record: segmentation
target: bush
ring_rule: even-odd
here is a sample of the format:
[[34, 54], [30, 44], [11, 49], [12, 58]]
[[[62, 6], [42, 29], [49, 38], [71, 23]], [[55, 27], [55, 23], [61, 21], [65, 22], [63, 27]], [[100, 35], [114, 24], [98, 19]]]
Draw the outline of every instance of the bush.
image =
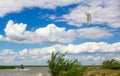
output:
[[49, 72], [51, 73], [51, 76], [79, 76], [77, 75], [76, 75], [78, 71], [78, 68], [80, 68], [81, 64], [79, 63], [77, 59], [67, 60], [65, 58], [66, 53], [62, 54], [58, 53], [60, 52], [55, 53], [53, 52], [50, 60], [48, 60], [49, 70], [50, 68]]
[[120, 62], [117, 61], [113, 59], [109, 60], [104, 61], [102, 66], [100, 67], [108, 69], [112, 69], [117, 70], [115, 69], [120, 69]]

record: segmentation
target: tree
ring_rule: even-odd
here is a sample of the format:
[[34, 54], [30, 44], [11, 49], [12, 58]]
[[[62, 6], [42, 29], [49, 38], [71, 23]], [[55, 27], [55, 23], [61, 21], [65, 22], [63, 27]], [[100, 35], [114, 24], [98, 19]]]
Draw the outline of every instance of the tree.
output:
[[[74, 76], [77, 76], [74, 74], [77, 74], [77, 71], [78, 69], [81, 65], [78, 61], [77, 59], [66, 60], [65, 57], [66, 53], [62, 54], [59, 52], [55, 53], [53, 52], [50, 60], [48, 60], [49, 70], [50, 68], [49, 72], [51, 73], [51, 76], [60, 76], [61, 73], [62, 75], [62, 76], [67, 76], [68, 75], [71, 76], [67, 73], [69, 73], [70, 70]], [[62, 74], [67, 74], [65, 75]]]

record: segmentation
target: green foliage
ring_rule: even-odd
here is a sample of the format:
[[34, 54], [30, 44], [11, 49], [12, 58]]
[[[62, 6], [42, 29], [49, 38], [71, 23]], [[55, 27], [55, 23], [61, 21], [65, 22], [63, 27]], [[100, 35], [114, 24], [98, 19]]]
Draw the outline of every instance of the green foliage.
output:
[[14, 66], [0, 66], [0, 69], [13, 69], [17, 67]]
[[59, 76], [66, 76], [67, 74], [67, 72], [65, 71], [60, 71]]
[[68, 71], [66, 76], [83, 76], [85, 71], [86, 71], [87, 68], [85, 67], [79, 66], [81, 67], [76, 67], [72, 68], [69, 70]]
[[104, 61], [102, 67], [101, 65], [102, 68], [111, 69], [120, 69], [120, 62], [117, 61], [113, 59], [109, 60]]
[[78, 68], [74, 67], [69, 70], [68, 71], [66, 75], [67, 76], [77, 76], [78, 70]]
[[83, 76], [85, 72], [87, 69], [87, 67], [85, 67], [81, 66], [83, 67], [78, 68], [77, 76]]
[[79, 68], [81, 64], [80, 65], [77, 59], [67, 60], [65, 58], [66, 53], [62, 54], [58, 53], [60, 52], [55, 53], [53, 52], [50, 60], [48, 60], [49, 70], [50, 68], [49, 72], [51, 73], [51, 76], [76, 76], [75, 73], [76, 75], [78, 71], [78, 67]]

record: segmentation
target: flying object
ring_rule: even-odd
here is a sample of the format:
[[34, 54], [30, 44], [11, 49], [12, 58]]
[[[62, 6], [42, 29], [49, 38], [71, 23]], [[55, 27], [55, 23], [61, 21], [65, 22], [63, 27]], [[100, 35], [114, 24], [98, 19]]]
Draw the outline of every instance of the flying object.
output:
[[86, 18], [86, 23], [88, 26], [91, 22], [91, 14], [87, 12], [85, 12]]

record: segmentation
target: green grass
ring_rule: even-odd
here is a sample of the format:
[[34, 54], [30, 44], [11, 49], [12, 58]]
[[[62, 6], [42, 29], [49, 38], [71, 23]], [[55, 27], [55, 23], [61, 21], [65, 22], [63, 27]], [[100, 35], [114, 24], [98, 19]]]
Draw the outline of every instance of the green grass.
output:
[[103, 69], [99, 67], [90, 67], [85, 71], [83, 76], [120, 76], [120, 70], [116, 70], [108, 69]]
[[[96, 68], [96, 66], [92, 66], [91, 68], [91, 66], [87, 67], [89, 66], [84, 66], [87, 68], [85, 69], [81, 69], [80, 68], [79, 73], [77, 71], [78, 74], [76, 75], [79, 76], [120, 76], [120, 70], [104, 69], [102, 68], [97, 66]], [[72, 73], [72, 70], [70, 74], [70, 72], [62, 71], [60, 75], [58, 76], [77, 76], [73, 74], [75, 73]], [[68, 72], [69, 75], [67, 75]], [[83, 73], [83, 74], [82, 75], [82, 73]]]

